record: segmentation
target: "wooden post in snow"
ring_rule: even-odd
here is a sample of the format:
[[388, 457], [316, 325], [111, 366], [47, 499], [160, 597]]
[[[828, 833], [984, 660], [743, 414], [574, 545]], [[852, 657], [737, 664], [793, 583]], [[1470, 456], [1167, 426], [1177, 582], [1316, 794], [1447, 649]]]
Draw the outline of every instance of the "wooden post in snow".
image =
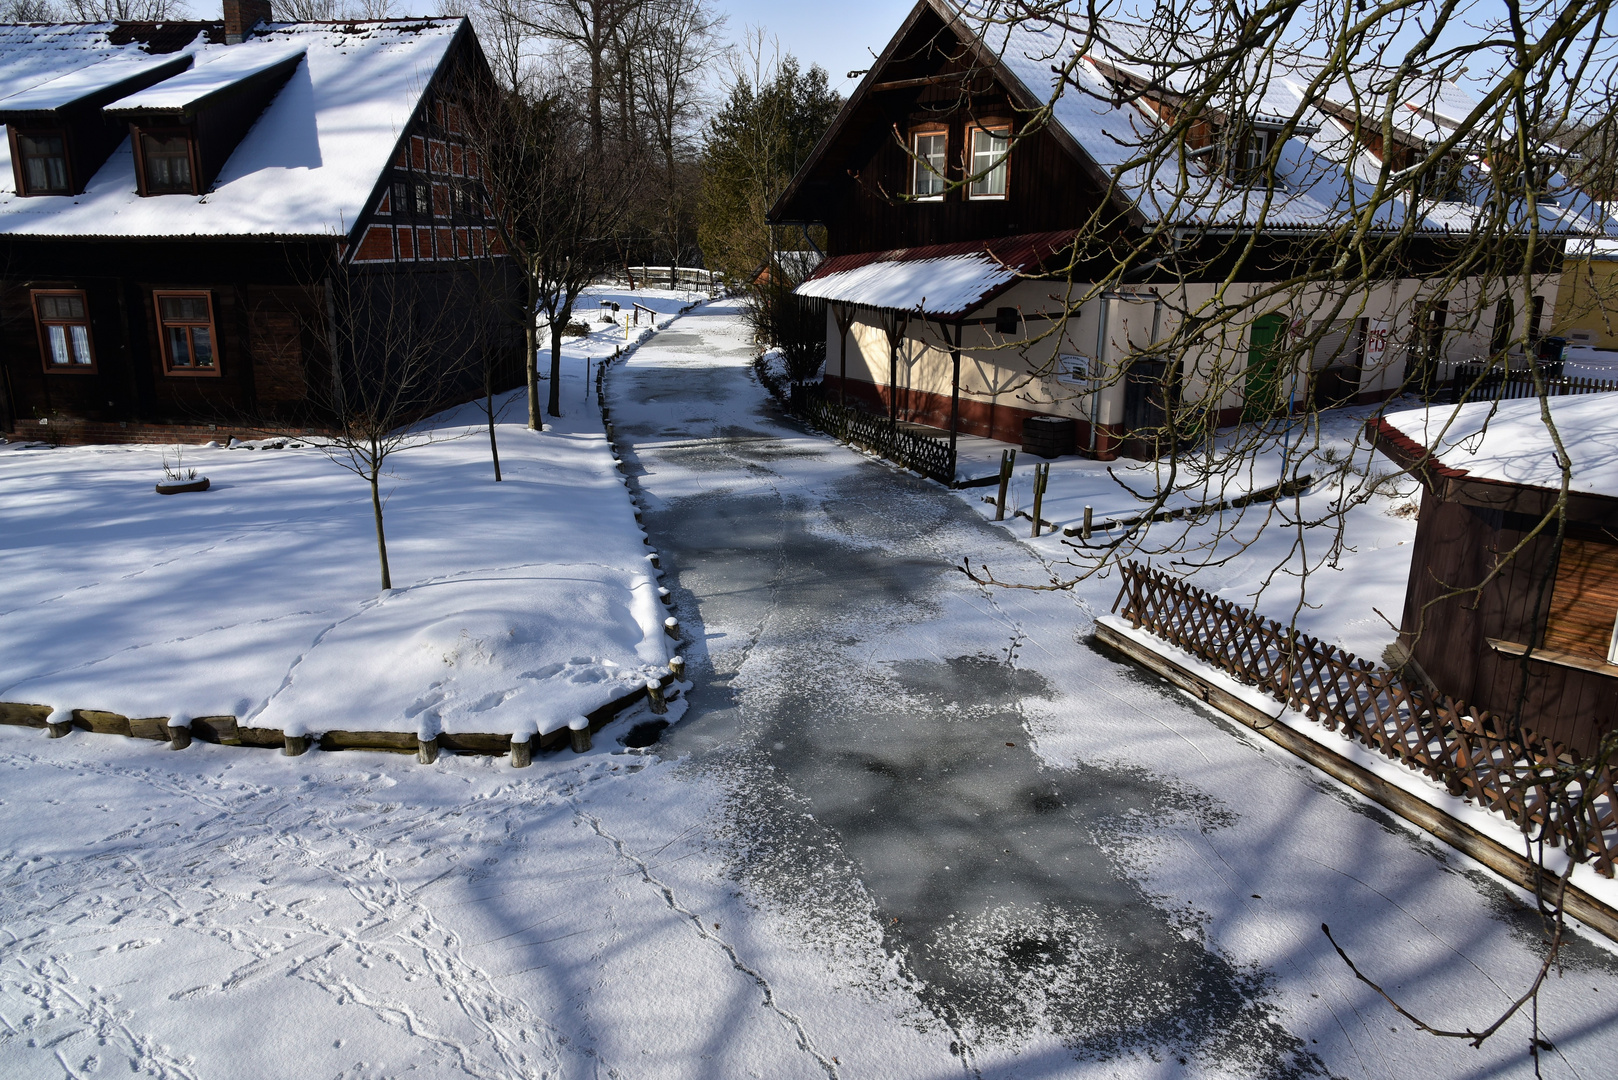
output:
[[439, 750], [438, 742], [436, 737], [418, 740], [417, 761], [421, 764], [431, 764], [435, 762], [438, 756]]
[[531, 764], [532, 756], [532, 739], [525, 739], [519, 742], [514, 736], [510, 746], [510, 760], [513, 768], [522, 768], [527, 767]]
[[995, 520], [1000, 521], [1004, 519], [1006, 499], [1016, 455], [1016, 449], [1006, 448], [1002, 452]]
[[1032, 513], [1032, 527], [1031, 536], [1035, 538], [1040, 537], [1041, 525], [1042, 503], [1048, 481], [1050, 462], [1042, 463], [1036, 463], [1034, 473], [1034, 499]]
[[590, 750], [592, 745], [590, 727], [588, 719], [580, 715], [569, 724], [572, 750], [576, 753], [584, 753]]
[[1084, 540], [1088, 541], [1092, 535], [1092, 522], [1093, 508], [1089, 505], [1084, 505], [1081, 536]]

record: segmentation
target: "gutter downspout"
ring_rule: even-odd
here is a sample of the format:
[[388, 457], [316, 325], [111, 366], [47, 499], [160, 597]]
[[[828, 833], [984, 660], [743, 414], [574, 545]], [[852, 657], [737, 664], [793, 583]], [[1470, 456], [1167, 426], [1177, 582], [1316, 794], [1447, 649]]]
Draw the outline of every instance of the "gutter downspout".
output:
[[1100, 394], [1101, 390], [1100, 373], [1105, 364], [1104, 355], [1107, 343], [1108, 323], [1112, 294], [1103, 293], [1098, 299], [1098, 324], [1095, 354], [1096, 371], [1092, 375], [1092, 380], [1095, 385], [1091, 393], [1089, 424], [1089, 451], [1092, 458], [1098, 455], [1098, 439]]

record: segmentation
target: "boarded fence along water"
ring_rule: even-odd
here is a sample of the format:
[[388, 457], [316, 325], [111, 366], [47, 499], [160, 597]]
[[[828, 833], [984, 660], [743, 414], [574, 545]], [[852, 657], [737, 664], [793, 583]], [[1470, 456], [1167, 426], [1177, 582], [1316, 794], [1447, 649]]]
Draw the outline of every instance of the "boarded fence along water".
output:
[[1442, 783], [1452, 793], [1499, 813], [1552, 846], [1566, 846], [1577, 861], [1591, 861], [1598, 872], [1612, 878], [1618, 850], [1618, 798], [1610, 765], [1590, 774], [1562, 746], [1512, 733], [1503, 721], [1448, 697], [1431, 695], [1404, 677], [1193, 586], [1179, 578], [1130, 561], [1122, 566], [1123, 585], [1114, 607], [1134, 627], [1144, 629], [1251, 686], [1258, 687], [1313, 720]]

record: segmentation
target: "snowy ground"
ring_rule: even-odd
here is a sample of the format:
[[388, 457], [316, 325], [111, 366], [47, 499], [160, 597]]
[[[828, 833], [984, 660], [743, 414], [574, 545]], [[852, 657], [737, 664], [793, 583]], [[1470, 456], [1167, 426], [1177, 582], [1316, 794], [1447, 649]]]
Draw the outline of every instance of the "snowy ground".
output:
[[[1083, 644], [1111, 583], [1058, 594], [983, 590], [952, 570], [963, 556], [1032, 578], [1045, 554], [991, 526], [955, 495], [784, 422], [748, 374], [748, 336], [730, 311], [718, 306], [672, 325], [608, 375], [616, 428], [691, 642], [692, 708], [651, 755], [619, 745], [634, 717], [606, 729], [589, 755], [552, 755], [519, 772], [494, 759], [444, 756], [433, 768], [378, 753], [279, 755], [207, 746], [173, 754], [154, 744], [0, 729], [0, 1076], [83, 1077], [126, 1071], [173, 1078], [614, 1077], [1518, 1077], [1532, 1074], [1520, 1019], [1480, 1050], [1419, 1034], [1348, 972], [1318, 930], [1325, 921], [1365, 967], [1425, 1018], [1447, 1027], [1483, 1021], [1519, 990], [1536, 966], [1536, 927], [1515, 890], [1206, 709]], [[1546, 1076], [1598, 1077], [1618, 1055], [1618, 957], [1580, 932], [1542, 1005]]]
[[[503, 482], [495, 484], [481, 409], [462, 406], [423, 425], [435, 442], [395, 454], [383, 487], [393, 590], [382, 595], [368, 487], [316, 449], [277, 439], [243, 447], [184, 447], [182, 463], [212, 480], [208, 492], [160, 497], [152, 488], [177, 448], [134, 446], [60, 448], [12, 443], [0, 457], [0, 577], [1, 701], [109, 711], [132, 717], [235, 715], [240, 724], [303, 734], [335, 729], [515, 733], [554, 731], [666, 670], [668, 650], [656, 577], [600, 421], [588, 368], [623, 342], [614, 326], [567, 343], [562, 382], [563, 417], [542, 435], [528, 431], [521, 390], [497, 399]], [[639, 295], [641, 302], [677, 311], [686, 294]]]
[[[1351, 491], [1365, 486], [1366, 477], [1395, 472], [1395, 465], [1365, 448], [1362, 426], [1375, 407], [1325, 413], [1318, 427], [1297, 422], [1284, 462], [1280, 448], [1241, 460], [1241, 467], [1209, 484], [1182, 474], [1163, 508], [1168, 510], [1217, 502], [1274, 484], [1284, 475], [1324, 477], [1300, 496], [1229, 511], [1189, 526], [1175, 521], [1155, 523], [1142, 544], [1124, 543], [1130, 557], [1165, 568], [1205, 588], [1377, 662], [1394, 638], [1401, 613], [1420, 496], [1418, 484], [1407, 479], [1383, 485], [1341, 518], [1342, 546], [1333, 552], [1336, 531], [1332, 508], [1344, 490], [1336, 461], [1352, 460]], [[1029, 543], [1062, 581], [1095, 571], [1106, 543], [1124, 538], [1125, 528], [1102, 526], [1135, 518], [1170, 476], [1163, 464], [1123, 459], [1102, 463], [1070, 455], [1053, 461], [1040, 515], [1056, 530], [1031, 540], [1031, 521], [1015, 511], [1032, 512], [1034, 457], [1018, 453], [1001, 528]], [[960, 473], [974, 477], [998, 474], [1001, 444], [976, 438], [962, 441]], [[986, 520], [993, 521], [996, 486], [959, 489], [958, 494]], [[1086, 505], [1092, 507], [1093, 545], [1063, 534], [1063, 528], [1081, 526]], [[1297, 528], [1299, 523], [1333, 521], [1330, 527]], [[1220, 441], [1227, 446], [1237, 435], [1226, 431]], [[1418, 402], [1389, 405], [1390, 411]], [[1307, 577], [1295, 573], [1307, 564]]]

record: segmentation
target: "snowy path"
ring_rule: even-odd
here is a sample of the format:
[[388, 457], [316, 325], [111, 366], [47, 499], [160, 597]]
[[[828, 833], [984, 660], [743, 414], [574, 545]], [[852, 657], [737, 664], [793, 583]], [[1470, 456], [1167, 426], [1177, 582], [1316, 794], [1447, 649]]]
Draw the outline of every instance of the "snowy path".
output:
[[[801, 431], [777, 417], [748, 374], [746, 335], [731, 315], [713, 307], [662, 332], [609, 376], [615, 423], [651, 510], [646, 519], [695, 644], [692, 709], [650, 755], [618, 745], [638, 713], [601, 732], [591, 754], [544, 756], [523, 772], [493, 759], [312, 752], [299, 758], [199, 744], [182, 753], [115, 737], [47, 740], [38, 731], [0, 728], [0, 1077], [84, 1078], [127, 1073], [179, 1078], [813, 1078], [1333, 1076], [1390, 1078], [1527, 1076], [1522, 1025], [1480, 1052], [1417, 1035], [1346, 972], [1318, 931], [1325, 920], [1368, 969], [1436, 1023], [1474, 1023], [1520, 987], [1533, 962], [1533, 925], [1504, 887], [1279, 753], [1083, 645], [1091, 612], [1111, 604], [1109, 586], [1084, 596], [983, 592], [949, 569], [963, 555], [1033, 574], [1034, 556], [948, 493]], [[1618, 961], [1581, 939], [1544, 1002], [1547, 1076], [1602, 1077], [1618, 1057]]]

